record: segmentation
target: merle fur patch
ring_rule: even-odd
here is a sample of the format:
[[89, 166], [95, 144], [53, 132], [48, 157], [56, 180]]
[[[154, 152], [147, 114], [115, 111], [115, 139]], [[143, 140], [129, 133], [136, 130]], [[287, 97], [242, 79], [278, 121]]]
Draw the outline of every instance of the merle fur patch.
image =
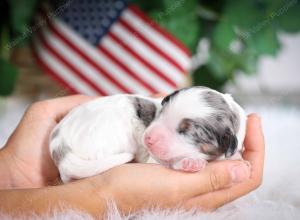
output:
[[201, 95], [210, 107], [214, 108], [216, 112], [215, 115], [216, 118], [219, 123], [223, 123], [227, 125], [228, 127], [232, 128], [231, 130], [235, 133], [237, 133], [239, 129], [239, 118], [238, 113], [231, 109], [228, 104], [223, 97], [219, 94], [213, 91], [208, 90], [201, 93]]
[[141, 119], [146, 128], [148, 126], [154, 119], [156, 114], [157, 108], [155, 104], [149, 100], [137, 97], [136, 96], [133, 100], [133, 104], [136, 111], [136, 114], [139, 119]]
[[220, 123], [217, 119], [217, 117], [214, 118], [204, 119], [203, 118], [191, 119], [186, 118], [181, 121], [177, 129], [177, 132], [182, 135], [192, 144], [200, 148], [201, 151], [207, 154], [218, 156], [224, 154], [227, 156], [231, 156], [235, 151], [237, 147], [237, 139], [235, 135], [230, 127], [224, 123]]
[[55, 164], [57, 165], [65, 158], [68, 153], [72, 151], [70, 147], [66, 145], [63, 144], [61, 145], [55, 149], [52, 153], [52, 157]]

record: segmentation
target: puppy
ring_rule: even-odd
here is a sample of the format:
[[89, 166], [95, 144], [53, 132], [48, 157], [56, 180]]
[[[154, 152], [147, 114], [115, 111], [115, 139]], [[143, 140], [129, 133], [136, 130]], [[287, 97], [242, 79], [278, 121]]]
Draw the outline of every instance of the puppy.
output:
[[53, 160], [59, 170], [62, 181], [66, 182], [99, 174], [111, 168], [134, 160], [141, 163], [150, 162], [157, 162], [173, 169], [191, 172], [199, 171], [205, 167], [207, 161], [237, 158], [241, 158], [240, 154], [243, 148], [243, 142], [245, 134], [246, 118], [245, 112], [233, 99], [230, 95], [221, 93], [205, 87], [191, 87], [175, 91], [161, 100], [135, 95], [128, 95], [124, 94], [98, 98], [75, 108], [63, 118], [61, 122], [55, 127], [50, 136], [50, 152]]

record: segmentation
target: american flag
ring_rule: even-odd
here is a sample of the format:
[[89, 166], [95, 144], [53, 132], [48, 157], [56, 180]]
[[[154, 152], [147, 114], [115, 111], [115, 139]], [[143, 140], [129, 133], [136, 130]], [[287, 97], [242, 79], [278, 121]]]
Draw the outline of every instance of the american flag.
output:
[[80, 93], [90, 95], [110, 95], [120, 93], [136, 93], [140, 94], [167, 93], [185, 84], [187, 80], [187, 75], [191, 59], [188, 50], [176, 39], [169, 33], [147, 17], [140, 9], [124, 0], [71, 0], [58, 14], [43, 12], [38, 15], [39, 19], [47, 19], [47, 25], [43, 25], [34, 38], [34, 50], [38, 62], [43, 70], [74, 93]]

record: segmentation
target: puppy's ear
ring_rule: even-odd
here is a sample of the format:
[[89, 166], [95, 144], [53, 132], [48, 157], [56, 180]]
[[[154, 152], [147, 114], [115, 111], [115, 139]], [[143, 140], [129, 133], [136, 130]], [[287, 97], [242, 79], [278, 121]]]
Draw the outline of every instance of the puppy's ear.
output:
[[236, 135], [233, 134], [230, 130], [231, 129], [226, 129], [225, 133], [222, 135], [219, 145], [220, 143], [220, 147], [225, 154], [225, 157], [228, 158], [232, 156], [236, 152], [238, 144], [238, 141]]

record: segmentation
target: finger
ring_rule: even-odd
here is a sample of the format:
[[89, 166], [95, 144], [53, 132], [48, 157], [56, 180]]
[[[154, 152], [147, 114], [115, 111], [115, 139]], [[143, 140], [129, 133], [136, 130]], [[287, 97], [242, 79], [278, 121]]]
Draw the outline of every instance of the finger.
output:
[[263, 172], [264, 154], [264, 140], [262, 130], [261, 131], [260, 118], [256, 115], [253, 114], [248, 117], [247, 126], [247, 132], [245, 142], [245, 151], [243, 154], [244, 159], [248, 160], [251, 164], [251, 176], [249, 180], [239, 184], [233, 186], [227, 189], [224, 189], [195, 197], [185, 202], [184, 206], [187, 208], [195, 207], [199, 207], [210, 210], [215, 209], [242, 196], [255, 189], [261, 182]]
[[252, 114], [248, 116], [247, 126], [247, 130], [244, 144], [245, 148], [245, 150], [243, 154], [243, 158], [251, 163], [252, 167], [252, 174], [251, 179], [254, 181], [258, 181], [260, 182], [262, 177], [265, 151], [264, 137], [263, 134], [260, 117], [255, 114]]
[[189, 198], [214, 191], [229, 187], [233, 184], [243, 181], [249, 178], [250, 174], [250, 169], [248, 165], [242, 161], [218, 161], [216, 162], [209, 163], [207, 167], [203, 170], [197, 173], [192, 173], [194, 174], [188, 173], [180, 172], [180, 176], [176, 180], [176, 185], [180, 186], [178, 192], [186, 198]]
[[39, 104], [38, 102], [37, 108], [39, 108], [44, 109], [46, 114], [57, 122], [59, 122], [70, 110], [79, 105], [90, 100], [94, 99], [95, 97], [88, 96], [84, 95], [71, 95], [73, 96], [69, 96], [43, 101], [42, 100]]

